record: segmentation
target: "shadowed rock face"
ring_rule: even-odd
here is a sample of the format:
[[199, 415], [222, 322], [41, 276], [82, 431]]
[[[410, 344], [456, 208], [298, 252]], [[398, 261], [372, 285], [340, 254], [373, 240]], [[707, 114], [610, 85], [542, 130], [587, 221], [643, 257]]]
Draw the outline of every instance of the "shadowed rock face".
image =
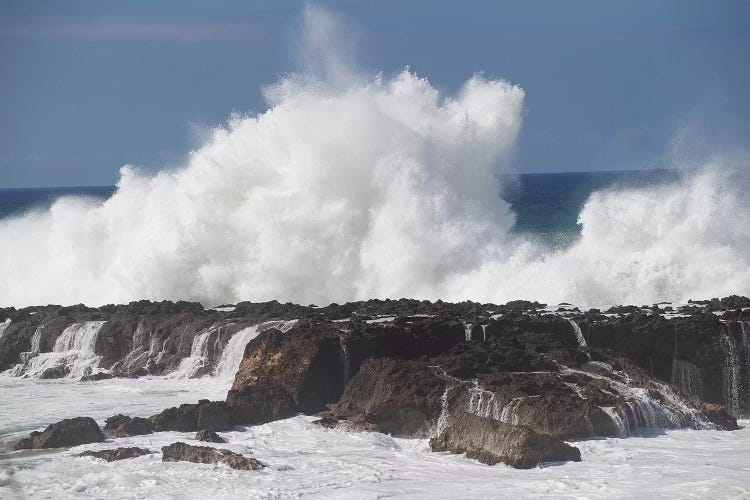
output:
[[325, 408], [325, 404], [337, 398], [340, 388], [338, 364], [339, 360], [339, 332], [333, 326], [323, 323], [303, 321], [293, 329], [294, 342], [290, 342], [286, 333], [275, 329], [267, 330], [254, 340], [249, 343], [233, 384], [232, 390], [241, 391], [248, 387], [261, 386], [267, 389], [285, 390], [300, 411], [312, 414]]
[[701, 408], [709, 420], [719, 428], [730, 430], [738, 430], [737, 419], [728, 412], [726, 408], [720, 405], [705, 403]]
[[177, 407], [168, 408], [160, 413], [149, 418], [153, 424], [156, 431], [169, 431], [194, 432], [200, 429], [208, 429], [218, 431], [229, 430], [234, 424], [233, 409], [224, 402], [202, 400], [197, 404], [184, 404]]
[[87, 456], [102, 459], [108, 462], [130, 459], [149, 454], [153, 454], [154, 452], [150, 450], [136, 447], [125, 447], [98, 451], [87, 451], [80, 454], [79, 456], [83, 457]]
[[[233, 407], [241, 395], [250, 393], [247, 397], [254, 398], [252, 391], [272, 392], [283, 401], [292, 400], [295, 411], [308, 414], [320, 411], [338, 399], [352, 376], [358, 372], [362, 363], [369, 358], [396, 357], [410, 359], [434, 355], [450, 349], [465, 340], [465, 332], [461, 323], [455, 320], [403, 317], [390, 322], [372, 323], [353, 321], [340, 323], [317, 319], [301, 320], [291, 331], [266, 330], [248, 344], [227, 401]], [[288, 416], [286, 404], [279, 412], [270, 413]]]
[[105, 424], [104, 431], [108, 436], [116, 438], [150, 434], [154, 432], [154, 425], [150, 420], [139, 417], [130, 417], [123, 415], [116, 415], [105, 420]]
[[339, 401], [332, 405], [326, 415], [342, 420], [347, 420], [363, 430], [373, 430], [399, 436], [429, 436], [435, 420], [439, 416], [442, 406], [442, 399], [447, 381], [440, 377], [437, 369], [424, 362], [400, 360], [386, 358], [366, 361], [357, 374], [349, 383]]
[[207, 442], [218, 443], [226, 443], [226, 440], [213, 431], [208, 429], [204, 429], [197, 432], [196, 436], [196, 440]]
[[41, 432], [32, 432], [29, 437], [21, 440], [16, 444], [15, 449], [57, 448], [77, 446], [79, 445], [104, 441], [106, 438], [96, 422], [91, 417], [75, 417], [77, 418], [66, 419], [51, 425]]
[[231, 409], [234, 421], [237, 425], [258, 425], [277, 420], [292, 417], [298, 413], [297, 406], [287, 390], [274, 385], [270, 386], [260, 384], [247, 387], [240, 390], [230, 390], [227, 396], [226, 403]]
[[[316, 412], [339, 397], [345, 383], [355, 374], [364, 359], [387, 357], [413, 359], [438, 356], [464, 340], [464, 324], [474, 325], [469, 330], [473, 345], [486, 338], [502, 338], [505, 344], [536, 342], [536, 349], [548, 349], [556, 359], [569, 366], [576, 363], [563, 359], [565, 353], [581, 357], [572, 328], [565, 320], [537, 314], [540, 304], [520, 300], [504, 305], [465, 302], [454, 304], [403, 299], [399, 300], [371, 300], [316, 308], [276, 302], [256, 303], [243, 302], [227, 310], [204, 309], [200, 304], [185, 302], [137, 302], [93, 308], [80, 305], [67, 307], [53, 306], [0, 309], [0, 322], [10, 320], [0, 339], [0, 371], [4, 371], [37, 354], [51, 351], [64, 329], [77, 322], [104, 321], [94, 343], [99, 365], [85, 379], [96, 380], [110, 375], [127, 377], [165, 374], [175, 371], [183, 360], [191, 356], [194, 340], [203, 335], [203, 359], [188, 376], [202, 376], [213, 372], [229, 339], [240, 329], [269, 320], [300, 319], [296, 335], [309, 352], [300, 347], [301, 372], [297, 373], [280, 366], [246, 363], [233, 389], [241, 390], [266, 376], [265, 387], [275, 384], [288, 391], [299, 411]], [[728, 337], [740, 362], [749, 359], [744, 322], [750, 322], [750, 310], [740, 310], [750, 299], [733, 296], [719, 300], [697, 301], [678, 311], [689, 316], [666, 318], [664, 310], [631, 306], [614, 307], [609, 311], [619, 316], [605, 316], [596, 311], [566, 313], [579, 323], [593, 360], [605, 361], [624, 356], [661, 381], [679, 384], [682, 389], [706, 402], [732, 405], [732, 410], [740, 414], [750, 410], [750, 391], [730, 397], [725, 392]], [[535, 360], [509, 347], [495, 354], [509, 370], [513, 360], [522, 371]], [[296, 352], [270, 336], [264, 340], [269, 355], [273, 352], [285, 357]], [[69, 366], [53, 366], [36, 376], [53, 379], [70, 375]], [[740, 387], [750, 387], [750, 363], [741, 362], [737, 368]], [[338, 361], [337, 344], [347, 346], [348, 366]], [[394, 316], [391, 322], [368, 324], [365, 320], [382, 315]], [[702, 379], [700, 384], [685, 384], [686, 374]], [[279, 384], [274, 379], [290, 380]], [[327, 382], [314, 385], [311, 380]]]
[[266, 466], [253, 458], [241, 455], [228, 450], [202, 446], [192, 446], [181, 442], [177, 442], [162, 448], [163, 457], [162, 462], [171, 462], [186, 461], [195, 463], [212, 464], [225, 464], [234, 469], [241, 470], [258, 470]]
[[[719, 317], [703, 309], [690, 310], [690, 316], [667, 318], [659, 314], [649, 314], [641, 310], [618, 317], [608, 317], [596, 314], [588, 314], [580, 318], [580, 323], [594, 359], [606, 359], [615, 356], [626, 358], [646, 371], [650, 376], [677, 385], [689, 395], [710, 403], [731, 406], [738, 416], [750, 414], [750, 355], [748, 351], [750, 330], [750, 310], [729, 311]], [[727, 394], [728, 378], [737, 378], [740, 394]], [[718, 307], [721, 302], [709, 302], [707, 308]], [[734, 356], [734, 360], [730, 359], [730, 350]]]
[[548, 435], [542, 434], [521, 426], [514, 426], [488, 418], [465, 414], [452, 415], [438, 436], [430, 440], [430, 446], [433, 451], [449, 451], [453, 453], [466, 453], [467, 457], [472, 458], [489, 465], [504, 463], [516, 468], [527, 469], [546, 462], [581, 461], [581, 455], [578, 449]]

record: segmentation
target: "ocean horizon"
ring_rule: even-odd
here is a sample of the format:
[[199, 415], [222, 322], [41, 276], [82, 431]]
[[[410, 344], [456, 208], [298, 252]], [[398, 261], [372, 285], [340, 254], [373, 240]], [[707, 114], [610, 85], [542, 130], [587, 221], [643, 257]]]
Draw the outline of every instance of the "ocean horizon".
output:
[[[577, 220], [579, 212], [590, 195], [597, 191], [607, 189], [641, 188], [677, 182], [686, 171], [675, 169], [642, 169], [638, 170], [615, 170], [558, 172], [512, 173], [500, 174], [498, 196], [509, 204], [516, 217], [514, 232], [538, 235], [560, 243], [568, 242], [581, 231]], [[55, 200], [63, 196], [86, 197], [104, 201], [115, 193], [116, 186], [99, 186], [31, 187], [0, 187], [0, 218], [18, 216], [28, 211], [48, 209]]]

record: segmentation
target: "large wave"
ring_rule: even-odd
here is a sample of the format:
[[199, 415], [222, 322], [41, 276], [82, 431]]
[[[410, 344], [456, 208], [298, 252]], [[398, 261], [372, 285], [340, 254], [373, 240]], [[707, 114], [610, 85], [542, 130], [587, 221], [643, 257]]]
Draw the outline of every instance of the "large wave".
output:
[[320, 303], [377, 297], [401, 297], [502, 302], [518, 298], [586, 304], [641, 303], [748, 292], [750, 288], [750, 210], [744, 192], [718, 168], [687, 175], [677, 185], [593, 193], [580, 214], [581, 238], [569, 248], [555, 249], [511, 233], [515, 218], [508, 204], [498, 197], [498, 173], [508, 166], [520, 125], [524, 92], [517, 86], [476, 75], [454, 97], [443, 96], [426, 80], [407, 70], [392, 78], [349, 79], [347, 84], [330, 85], [292, 74], [268, 90], [269, 110], [256, 116], [233, 116], [225, 127], [216, 128], [207, 144], [191, 153], [182, 167], [149, 176], [130, 166], [122, 167], [116, 193], [103, 203], [72, 197], [60, 198], [50, 208], [0, 222], [0, 305], [85, 302], [91, 305], [147, 298], [199, 300], [205, 304], [274, 299]]

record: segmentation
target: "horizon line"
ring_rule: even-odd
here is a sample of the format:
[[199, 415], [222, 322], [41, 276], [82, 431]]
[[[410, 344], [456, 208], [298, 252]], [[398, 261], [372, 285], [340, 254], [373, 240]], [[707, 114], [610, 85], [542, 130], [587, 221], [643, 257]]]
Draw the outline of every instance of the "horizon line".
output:
[[[622, 169], [613, 169], [591, 170], [560, 171], [518, 172], [507, 172], [496, 174], [498, 176], [555, 175], [572, 174], [586, 174], [609, 173], [668, 171], [691, 170], [688, 168], [678, 168], [665, 167], [661, 168], [644, 168]], [[55, 186], [0, 186], [0, 190], [46, 189], [70, 189], [93, 188], [117, 188], [116, 184], [98, 184], [94, 185], [77, 185]]]

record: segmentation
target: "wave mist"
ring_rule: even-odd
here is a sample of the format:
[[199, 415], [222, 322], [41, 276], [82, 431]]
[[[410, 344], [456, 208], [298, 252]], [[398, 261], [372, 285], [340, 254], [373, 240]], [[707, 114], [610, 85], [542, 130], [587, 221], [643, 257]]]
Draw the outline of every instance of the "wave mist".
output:
[[[628, 302], [643, 303], [750, 292], [750, 210], [747, 195], [734, 177], [715, 167], [688, 175], [677, 185], [593, 193], [580, 214], [581, 238], [568, 249], [555, 249], [511, 233], [515, 218], [508, 204], [498, 197], [498, 174], [507, 168], [520, 127], [524, 90], [503, 81], [473, 76], [455, 96], [443, 96], [427, 80], [406, 69], [392, 78], [337, 78], [335, 84], [292, 74], [267, 89], [268, 110], [255, 116], [234, 116], [178, 168], [148, 176], [132, 166], [123, 166], [115, 195], [103, 203], [69, 197], [59, 199], [48, 209], [0, 221], [0, 305], [83, 302], [91, 305], [147, 298], [196, 300], [208, 305], [242, 300], [286, 300], [313, 304], [376, 297], [401, 297], [502, 302], [516, 298], [573, 302], [588, 305]], [[322, 13], [307, 12], [309, 23]]]

